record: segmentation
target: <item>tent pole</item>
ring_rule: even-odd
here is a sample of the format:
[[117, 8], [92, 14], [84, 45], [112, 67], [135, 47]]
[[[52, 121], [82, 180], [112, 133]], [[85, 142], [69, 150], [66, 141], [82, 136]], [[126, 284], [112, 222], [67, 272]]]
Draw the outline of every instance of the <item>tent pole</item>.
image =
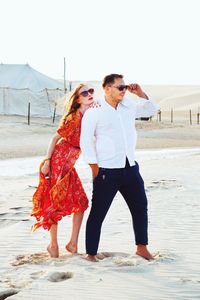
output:
[[55, 122], [56, 112], [56, 101], [55, 103], [53, 117], [53, 124]]
[[30, 125], [30, 100], [28, 103], [28, 125]]
[[45, 88], [46, 93], [49, 106], [50, 117], [51, 116], [52, 118], [52, 112], [49, 98], [48, 90], [49, 89]]
[[3, 87], [3, 114], [5, 115], [6, 114], [6, 110], [5, 97], [5, 90]]

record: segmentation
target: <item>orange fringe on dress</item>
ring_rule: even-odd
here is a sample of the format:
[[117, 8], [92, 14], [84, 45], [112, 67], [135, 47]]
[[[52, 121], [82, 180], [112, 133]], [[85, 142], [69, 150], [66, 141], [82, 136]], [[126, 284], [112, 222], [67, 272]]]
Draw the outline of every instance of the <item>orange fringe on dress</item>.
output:
[[40, 164], [40, 171], [39, 184], [37, 189], [33, 196], [33, 207], [31, 215], [36, 218], [37, 222], [32, 228], [33, 231], [42, 226], [45, 229], [49, 230], [52, 224], [56, 224], [62, 217], [79, 211], [84, 212], [88, 206], [88, 199], [82, 185], [74, 166], [74, 165], [80, 154], [80, 136], [82, 114], [78, 110], [76, 113], [67, 117], [57, 131], [62, 138], [57, 143], [51, 158], [50, 165], [51, 175], [50, 173], [50, 178], [45, 178], [41, 171], [44, 161]]

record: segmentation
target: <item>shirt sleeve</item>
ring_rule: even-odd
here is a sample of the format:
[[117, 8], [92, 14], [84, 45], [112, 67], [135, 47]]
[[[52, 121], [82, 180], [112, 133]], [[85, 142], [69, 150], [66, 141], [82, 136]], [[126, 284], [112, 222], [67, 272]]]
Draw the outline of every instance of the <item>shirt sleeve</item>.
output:
[[97, 112], [98, 108], [89, 108], [85, 113], [82, 119], [81, 129], [80, 144], [81, 149], [84, 160], [89, 164], [96, 164], [98, 163], [96, 153], [95, 144], [94, 140], [96, 127], [97, 123]]
[[136, 103], [135, 109], [135, 118], [146, 117], [150, 117], [154, 115], [157, 111], [157, 107], [154, 102], [150, 99], [139, 98]]

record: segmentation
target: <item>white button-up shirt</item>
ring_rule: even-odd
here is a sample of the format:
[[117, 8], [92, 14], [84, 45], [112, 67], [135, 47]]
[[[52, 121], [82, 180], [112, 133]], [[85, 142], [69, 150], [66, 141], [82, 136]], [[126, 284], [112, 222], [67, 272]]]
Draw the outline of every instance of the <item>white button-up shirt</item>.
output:
[[109, 104], [106, 100], [102, 101], [100, 107], [88, 109], [83, 116], [82, 123], [80, 144], [83, 157], [88, 164], [98, 164], [99, 167], [108, 168], [125, 168], [126, 157], [128, 158], [130, 166], [135, 165], [135, 149], [137, 137], [135, 126], [135, 118], [148, 117], [154, 115], [157, 109], [154, 103], [150, 100], [140, 98], [137, 101], [126, 99], [119, 103], [116, 109]]

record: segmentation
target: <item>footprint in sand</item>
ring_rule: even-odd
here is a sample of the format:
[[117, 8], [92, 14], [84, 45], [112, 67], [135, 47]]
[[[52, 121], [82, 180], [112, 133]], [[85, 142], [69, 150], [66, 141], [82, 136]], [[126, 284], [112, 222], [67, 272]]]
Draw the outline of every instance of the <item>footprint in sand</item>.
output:
[[120, 267], [124, 267], [135, 266], [139, 265], [140, 263], [139, 264], [136, 258], [127, 258], [117, 257], [113, 259], [114, 264]]
[[27, 264], [40, 264], [45, 262], [49, 260], [49, 256], [48, 253], [34, 253], [36, 254], [24, 255], [20, 255], [16, 257], [16, 261], [10, 264], [13, 266], [17, 266]]
[[147, 192], [150, 189], [156, 189], [161, 188], [161, 189], [178, 188], [178, 189], [182, 188], [182, 185], [178, 184], [176, 180], [172, 179], [173, 180], [167, 180], [161, 179], [163, 180], [155, 180], [153, 181], [149, 184], [147, 184]]
[[10, 226], [19, 222], [20, 221], [10, 219], [6, 219], [0, 218], [0, 225], [1, 229], [5, 227], [6, 227]]
[[29, 208], [27, 207], [13, 207], [9, 209], [13, 212], [15, 213], [13, 214], [26, 214], [30, 212]]
[[11, 210], [24, 210], [24, 207], [13, 207], [11, 208], [9, 209]]
[[2, 217], [3, 215], [3, 217], [8, 213], [0, 213], [0, 217]]
[[73, 277], [73, 273], [71, 272], [54, 272], [50, 274], [49, 274], [47, 278], [48, 281], [54, 282], [58, 282], [67, 280], [72, 278]]
[[29, 221], [30, 218], [26, 212], [22, 213], [24, 212], [20, 212], [16, 211], [18, 212], [6, 213], [1, 213], [0, 216], [0, 221], [5, 223], [7, 222], [8, 224], [6, 225], [12, 225], [14, 223], [22, 221]]
[[153, 255], [154, 257], [154, 261], [160, 261], [158, 262], [169, 261], [173, 261], [179, 258], [178, 257], [178, 256], [173, 253], [172, 253], [167, 250], [161, 250], [163, 251], [158, 251], [157, 253]]
[[111, 234], [116, 235], [121, 234], [121, 232], [114, 232]]
[[115, 252], [102, 252], [97, 255], [97, 258], [102, 261], [102, 260], [107, 259], [108, 259], [115, 264], [113, 265], [122, 266], [135, 266], [139, 264], [139, 262], [137, 261], [141, 260], [137, 258], [139, 257], [133, 256], [127, 253]]
[[102, 252], [97, 254], [97, 258], [102, 260], [103, 259], [108, 258], [112, 258], [117, 256], [126, 257], [131, 255], [127, 253], [117, 252]]
[[182, 277], [180, 278], [179, 279], [182, 284], [192, 283], [195, 284], [199, 284], [200, 282], [200, 280], [193, 279], [185, 277], [183, 279]]
[[38, 186], [28, 185], [29, 186], [25, 189], [27, 190], [31, 189], [35, 190], [37, 187]]
[[118, 252], [102, 252], [97, 255], [97, 258], [102, 261], [105, 259], [107, 259], [115, 265], [119, 267], [140, 266], [145, 265], [149, 263], [151, 263], [151, 264], [157, 261], [173, 260], [172, 259], [172, 255], [164, 253], [156, 252], [158, 253], [153, 253], [154, 260], [149, 260], [151, 261], [146, 260], [139, 256], [131, 254]]
[[47, 272], [45, 271], [38, 271], [30, 274], [31, 279], [35, 280], [40, 278]]
[[0, 300], [3, 300], [9, 297], [18, 293], [19, 291], [14, 289], [10, 289], [8, 290], [7, 290], [0, 292]]

